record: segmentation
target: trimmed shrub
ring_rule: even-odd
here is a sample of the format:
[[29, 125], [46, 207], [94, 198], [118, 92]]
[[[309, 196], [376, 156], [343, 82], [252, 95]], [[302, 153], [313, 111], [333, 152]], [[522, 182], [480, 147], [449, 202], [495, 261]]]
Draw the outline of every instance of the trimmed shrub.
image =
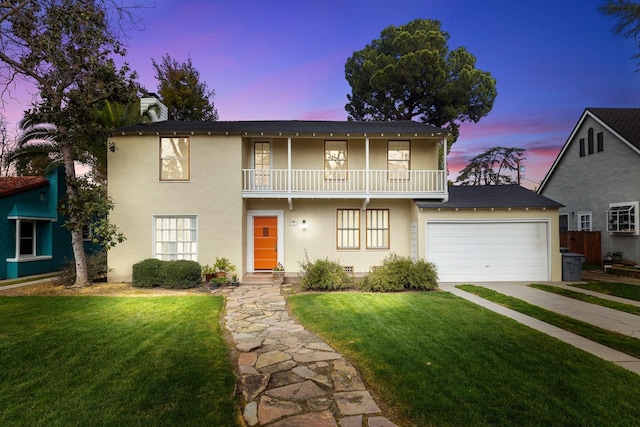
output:
[[[106, 281], [108, 269], [107, 266], [107, 256], [106, 251], [104, 250], [87, 255], [87, 272], [88, 278], [91, 283]], [[76, 269], [74, 260], [70, 260], [65, 265], [53, 282], [57, 285], [74, 285], [76, 278]]]
[[165, 261], [151, 258], [144, 260], [133, 265], [132, 278], [132, 286], [136, 287], [145, 288], [160, 286], [164, 281], [164, 267]]
[[367, 275], [359, 284], [359, 288], [366, 291], [387, 292], [410, 290], [433, 290], [437, 289], [437, 279], [436, 266], [432, 263], [421, 260], [414, 261], [407, 257], [402, 257], [395, 254], [390, 254], [383, 261], [381, 266]]
[[305, 260], [299, 264], [301, 271], [300, 275], [301, 279], [301, 288], [304, 290], [327, 290], [325, 291], [345, 289], [353, 286], [353, 280], [344, 270], [340, 263], [335, 261], [317, 259], [311, 263], [305, 254]]
[[186, 260], [178, 260], [174, 261], [165, 261], [163, 267], [163, 281], [160, 285], [164, 288], [171, 289], [184, 289], [196, 287], [201, 284], [201, 268], [200, 264], [194, 261]]

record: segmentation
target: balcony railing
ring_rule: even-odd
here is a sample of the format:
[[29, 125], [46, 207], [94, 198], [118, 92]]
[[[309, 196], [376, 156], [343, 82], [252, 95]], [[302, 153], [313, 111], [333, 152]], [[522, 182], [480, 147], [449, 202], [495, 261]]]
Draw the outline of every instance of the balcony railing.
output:
[[401, 197], [442, 196], [446, 194], [447, 186], [445, 171], [439, 170], [418, 170], [404, 171], [382, 170], [317, 170], [273, 169], [266, 170], [256, 169], [243, 169], [243, 196], [248, 197], [314, 197], [338, 195], [356, 197], [376, 196], [381, 197]]

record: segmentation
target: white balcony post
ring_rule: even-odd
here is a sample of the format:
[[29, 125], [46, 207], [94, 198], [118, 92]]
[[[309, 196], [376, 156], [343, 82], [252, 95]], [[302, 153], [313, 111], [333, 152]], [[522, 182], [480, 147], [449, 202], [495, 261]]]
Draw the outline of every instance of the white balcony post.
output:
[[288, 137], [287, 144], [288, 142], [287, 149], [287, 185], [286, 187], [288, 191], [288, 193], [291, 193], [292, 189], [291, 180], [291, 167], [292, 165], [291, 160], [292, 162], [291, 156], [292, 158], [291, 149], [291, 137]]
[[365, 194], [369, 195], [370, 189], [370, 174], [369, 170], [370, 166], [369, 160], [370, 162], [370, 140], [368, 136], [365, 139]]
[[443, 187], [441, 191], [448, 192], [447, 171], [447, 137], [445, 136], [443, 140], [443, 170], [442, 174], [444, 178]]

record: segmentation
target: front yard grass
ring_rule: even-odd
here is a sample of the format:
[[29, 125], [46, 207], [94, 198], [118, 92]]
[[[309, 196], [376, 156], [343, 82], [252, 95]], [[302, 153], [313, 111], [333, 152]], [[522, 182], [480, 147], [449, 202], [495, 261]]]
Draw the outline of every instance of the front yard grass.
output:
[[480, 286], [472, 285], [458, 285], [457, 287], [465, 291], [469, 292], [496, 303], [520, 312], [588, 339], [640, 359], [640, 340], [636, 338], [631, 337], [615, 332], [609, 331], [552, 311], [533, 305], [521, 300]]
[[640, 315], [640, 307], [638, 306], [632, 305], [597, 297], [583, 293], [570, 290], [556, 286], [539, 284], [531, 284], [530, 287], [554, 293], [563, 296], [586, 302], [606, 307], [636, 315]]
[[635, 425], [640, 416], [640, 377], [532, 329], [448, 293], [438, 292], [419, 292], [383, 294], [349, 292], [304, 294], [288, 296], [288, 305], [304, 326], [315, 332], [354, 363], [377, 394], [394, 409], [398, 421], [407, 426], [490, 426]]
[[237, 426], [238, 404], [234, 395], [234, 378], [219, 319], [224, 302], [222, 298], [199, 296], [162, 297], [36, 297], [0, 297], [0, 367], [0, 425], [84, 426], [93, 425], [118, 426], [183, 425]]
[[589, 281], [590, 282], [573, 284], [571, 286], [602, 293], [609, 295], [640, 301], [640, 286], [623, 283], [615, 282]]

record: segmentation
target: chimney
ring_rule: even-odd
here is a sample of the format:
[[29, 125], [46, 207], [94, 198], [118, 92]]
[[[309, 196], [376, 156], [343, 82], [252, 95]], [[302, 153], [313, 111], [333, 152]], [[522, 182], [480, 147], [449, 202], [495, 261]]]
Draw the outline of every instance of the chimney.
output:
[[168, 121], [168, 109], [160, 100], [157, 95], [153, 93], [149, 93], [147, 97], [142, 97], [140, 100], [140, 111], [143, 118], [143, 122], [151, 122]]

